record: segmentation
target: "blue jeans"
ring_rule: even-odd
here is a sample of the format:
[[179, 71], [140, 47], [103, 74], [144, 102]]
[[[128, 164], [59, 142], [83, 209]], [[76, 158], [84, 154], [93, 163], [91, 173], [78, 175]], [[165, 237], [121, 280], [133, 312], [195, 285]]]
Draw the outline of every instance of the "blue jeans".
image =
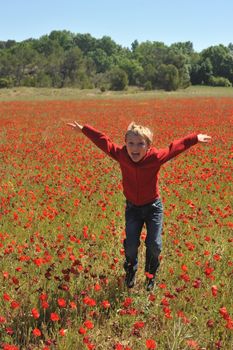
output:
[[146, 225], [147, 234], [145, 242], [146, 248], [146, 253], [145, 272], [155, 275], [156, 272], [159, 266], [159, 257], [162, 247], [162, 235], [163, 213], [163, 207], [160, 197], [153, 202], [142, 206], [137, 206], [126, 200], [125, 218], [126, 226], [126, 239], [124, 240], [125, 258], [126, 260], [124, 266], [125, 270], [132, 267], [136, 272], [138, 261], [138, 248], [140, 244], [140, 237], [142, 229], [144, 224]]

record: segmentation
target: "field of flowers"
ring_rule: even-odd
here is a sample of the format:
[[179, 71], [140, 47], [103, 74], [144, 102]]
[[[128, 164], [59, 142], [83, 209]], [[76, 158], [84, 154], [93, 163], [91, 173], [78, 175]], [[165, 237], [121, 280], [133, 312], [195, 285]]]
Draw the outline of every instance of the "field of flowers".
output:
[[[132, 99], [116, 100], [0, 102], [0, 168], [0, 349], [6, 350], [145, 350], [149, 349], [172, 350], [196, 350], [233, 349], [233, 218], [233, 185], [233, 165], [232, 161], [233, 141], [233, 98], [203, 98], [155, 99], [140, 100]], [[124, 131], [132, 120], [150, 127], [154, 132], [154, 145], [158, 148], [166, 147], [170, 142], [191, 132], [205, 133], [212, 136], [212, 143], [204, 145], [200, 143], [165, 165], [160, 171], [160, 187], [165, 209], [163, 237], [163, 248], [156, 289], [152, 292], [146, 292], [144, 284], [144, 244], [140, 245], [137, 285], [131, 290], [125, 289], [123, 265], [124, 253], [122, 244], [124, 237], [124, 200], [118, 164], [103, 154], [87, 139], [68, 128], [65, 124], [74, 120], [90, 124], [105, 132], [117, 143], [124, 143]], [[146, 233], [143, 229], [141, 240], [145, 240]]]

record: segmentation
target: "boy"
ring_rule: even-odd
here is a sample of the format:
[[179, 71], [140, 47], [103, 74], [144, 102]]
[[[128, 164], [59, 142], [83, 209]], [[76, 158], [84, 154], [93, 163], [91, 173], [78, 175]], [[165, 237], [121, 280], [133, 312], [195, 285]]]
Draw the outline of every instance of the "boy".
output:
[[84, 134], [99, 148], [119, 163], [122, 172], [123, 192], [126, 198], [125, 220], [126, 222], [126, 238], [124, 241], [125, 259], [124, 268], [126, 272], [125, 281], [127, 287], [132, 288], [135, 283], [135, 276], [137, 269], [137, 262], [138, 248], [140, 244], [140, 235], [144, 224], [146, 225], [147, 235], [145, 242], [146, 246], [146, 260], [145, 264], [146, 282], [146, 289], [149, 291], [153, 289], [155, 282], [155, 278], [156, 272], [159, 266], [159, 257], [162, 247], [162, 232], [163, 208], [159, 193], [158, 180], [158, 173], [161, 165], [189, 148], [199, 142], [209, 142], [212, 137], [202, 134], [191, 134], [181, 139], [173, 141], [168, 148], [162, 149], [157, 149], [152, 146], [153, 134], [149, 128], [131, 122], [125, 135], [125, 146], [119, 146], [114, 143], [104, 134], [88, 125], [83, 126], [75, 121], [67, 124], [75, 130]]

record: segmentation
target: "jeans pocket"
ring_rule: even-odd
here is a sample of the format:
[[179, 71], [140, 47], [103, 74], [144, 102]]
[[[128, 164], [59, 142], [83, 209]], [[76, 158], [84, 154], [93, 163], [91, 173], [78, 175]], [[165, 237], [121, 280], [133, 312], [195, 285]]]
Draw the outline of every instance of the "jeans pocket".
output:
[[153, 211], [156, 211], [158, 213], [163, 213], [163, 205], [161, 199], [158, 199], [154, 201], [151, 206]]
[[152, 204], [153, 207], [156, 208], [163, 210], [163, 204], [160, 198], [159, 198], [155, 200]]
[[126, 203], [126, 210], [129, 210], [133, 208], [134, 206], [132, 203], [127, 200]]

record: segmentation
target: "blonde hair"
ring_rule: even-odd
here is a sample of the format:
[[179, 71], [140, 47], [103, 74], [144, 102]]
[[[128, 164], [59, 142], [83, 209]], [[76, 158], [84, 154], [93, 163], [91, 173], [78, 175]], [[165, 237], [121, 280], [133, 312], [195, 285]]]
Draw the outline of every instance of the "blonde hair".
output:
[[134, 122], [131, 122], [128, 127], [127, 131], [125, 135], [125, 141], [127, 137], [127, 136], [131, 134], [133, 134], [137, 136], [140, 136], [145, 139], [149, 147], [152, 143], [153, 139], [153, 134], [151, 130], [147, 127], [141, 126], [143, 125], [138, 125]]

